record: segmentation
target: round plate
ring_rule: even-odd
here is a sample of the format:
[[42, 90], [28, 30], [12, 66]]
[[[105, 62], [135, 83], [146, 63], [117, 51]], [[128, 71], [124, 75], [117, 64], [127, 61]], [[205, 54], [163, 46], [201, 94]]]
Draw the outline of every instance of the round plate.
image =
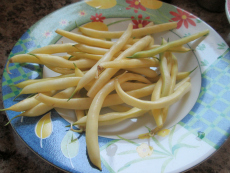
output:
[[[143, 118], [119, 124], [110, 128], [106, 127], [100, 128], [99, 146], [101, 152], [102, 172], [153, 172], [182, 172], [196, 165], [205, 159], [213, 153], [222, 145], [229, 135], [230, 123], [230, 109], [228, 106], [230, 102], [230, 94], [229, 90], [230, 86], [229, 63], [230, 59], [229, 48], [222, 38], [210, 27], [197, 17], [177, 7], [158, 1], [141, 1], [131, 0], [127, 1], [117, 0], [110, 1], [89, 1], [72, 4], [52, 13], [36, 23], [22, 36], [11, 51], [9, 58], [17, 54], [26, 53], [36, 48], [62, 41], [60, 36], [54, 32], [58, 28], [70, 31], [76, 29], [76, 22], [78, 26], [88, 23], [93, 27], [99, 26], [109, 30], [124, 30], [129, 22], [133, 23], [135, 28], [147, 25], [147, 20], [151, 20], [156, 24], [174, 21], [178, 22], [177, 29], [168, 32], [164, 32], [154, 35], [155, 42], [159, 43], [161, 36], [170, 41], [191, 35], [208, 28], [211, 32], [208, 36], [185, 45], [193, 50], [185, 54], [174, 54], [179, 58], [179, 71], [188, 71], [199, 65], [198, 69], [191, 74], [193, 89], [184, 99], [182, 103], [178, 103], [175, 107], [170, 110], [170, 114], [168, 122], [164, 128], [168, 128], [160, 134], [148, 139], [137, 139], [138, 134], [148, 132], [148, 128], [154, 127], [154, 124]], [[72, 172], [100, 172], [91, 166], [87, 157], [85, 139], [85, 135], [74, 133], [65, 126], [70, 124], [64, 119], [53, 109], [50, 114], [46, 114], [38, 117], [19, 119], [14, 119], [11, 124], [17, 133], [33, 151], [50, 163], [64, 170]], [[19, 89], [11, 85], [29, 79], [41, 78], [43, 68], [38, 64], [10, 64], [10, 70], [12, 74], [8, 74], [5, 69], [3, 76], [2, 88], [4, 107], [7, 108], [23, 99], [23, 96], [13, 101], [14, 97], [21, 91]], [[20, 113], [9, 111], [7, 113], [9, 120]], [[114, 132], [114, 128], [118, 133], [115, 134], [107, 133], [109, 130]], [[120, 131], [122, 127], [124, 131]]]

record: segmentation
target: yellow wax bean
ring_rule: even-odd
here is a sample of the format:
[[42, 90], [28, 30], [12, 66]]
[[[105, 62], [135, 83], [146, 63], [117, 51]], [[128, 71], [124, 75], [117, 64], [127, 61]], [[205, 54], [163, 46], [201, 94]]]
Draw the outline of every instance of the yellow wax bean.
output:
[[128, 43], [132, 45], [136, 43], [136, 42], [140, 40], [141, 39], [133, 39], [128, 42]]
[[[110, 41], [107, 41], [103, 40], [90, 37], [89, 37], [82, 35], [66, 31], [59, 29], [57, 29], [56, 32], [57, 33], [63, 36], [79, 43], [81, 43], [92, 46], [100, 47], [104, 48], [108, 48], [108, 49], [112, 47], [115, 43]], [[126, 42], [127, 43], [128, 39]]]
[[[94, 98], [73, 98], [67, 102], [66, 99], [58, 99], [53, 97], [49, 97], [41, 93], [36, 96], [37, 101], [38, 100], [46, 104], [47, 105], [55, 107], [64, 108], [64, 109], [83, 110], [89, 109], [90, 106], [93, 99]], [[152, 84], [150, 85], [136, 90], [128, 91], [127, 93], [132, 96], [138, 98], [144, 97], [150, 95], [152, 92], [155, 85], [156, 84]], [[120, 104], [124, 103], [121, 99], [117, 94], [111, 94], [106, 97], [102, 107], [106, 107]]]
[[45, 92], [55, 90], [60, 90], [71, 87], [76, 86], [77, 86], [78, 82], [80, 81], [81, 77], [69, 77], [67, 78], [59, 78], [51, 80], [43, 81], [38, 83], [34, 83], [27, 86], [23, 88], [19, 95], [24, 94], [29, 94], [34, 93]]
[[16, 55], [10, 58], [7, 63], [6, 66], [7, 73], [10, 73], [9, 68], [9, 64], [12, 63], [36, 63], [41, 64], [41, 61], [35, 57], [31, 55], [27, 54], [18, 54], [20, 55]]
[[103, 55], [108, 52], [108, 49], [104, 48], [97, 47], [91, 46], [89, 46], [85, 44], [75, 44], [74, 47], [75, 47], [81, 51], [86, 53], [99, 55]]
[[177, 73], [176, 79], [179, 80], [183, 79], [189, 76], [192, 72], [196, 70], [197, 67], [193, 69], [193, 70], [185, 72], [181, 72]]
[[170, 74], [167, 64], [167, 60], [164, 54], [160, 54], [160, 67], [162, 82], [162, 90], [161, 97], [164, 97], [168, 95], [169, 93], [170, 86], [171, 80]]
[[[176, 83], [176, 78], [178, 71], [178, 67], [177, 58], [173, 55], [171, 53], [172, 61], [171, 76], [170, 86], [168, 95], [172, 94], [174, 90]], [[166, 118], [167, 118], [169, 106], [168, 106], [164, 108], [163, 109], [163, 122], [165, 122]]]
[[160, 47], [149, 50], [138, 52], [133, 55], [127, 58], [142, 58], [154, 56], [158, 54], [166, 51], [170, 48], [180, 46], [199, 38], [200, 37], [201, 37], [208, 34], [209, 32], [209, 30], [205, 30], [203, 31], [202, 31], [198, 33], [191, 35], [187, 37], [185, 37], [175, 41], [169, 42], [166, 44], [160, 46]]
[[[131, 38], [132, 37], [141, 37], [150, 34], [157, 33], [173, 29], [177, 27], [177, 23], [175, 22], [172, 22], [168, 23], [162, 24], [146, 27], [145, 27], [133, 30]], [[123, 31], [100, 31], [89, 28], [81, 27], [79, 28], [82, 33], [89, 36], [99, 38], [117, 38], [121, 37], [121, 35], [125, 32]]]
[[[188, 71], [190, 72], [178, 72], [176, 76], [176, 80], [178, 81], [186, 78], [190, 76], [188, 75], [190, 75], [192, 71]], [[158, 76], [151, 78], [153, 77], [150, 78], [146, 78], [153, 83], [157, 82], [159, 79], [161, 75], [158, 75]]]
[[73, 53], [68, 53], [74, 57], [69, 60], [74, 60], [76, 58], [85, 58], [94, 60], [98, 60], [97, 61], [101, 59], [102, 57], [102, 55], [88, 54], [89, 53], [79, 52], [71, 52]]
[[[83, 52], [86, 53], [98, 55], [102, 55], [106, 54], [109, 50], [109, 49], [97, 47], [85, 45], [86, 44], [78, 44], [74, 45], [74, 46]], [[123, 51], [120, 51], [113, 56], [115, 57], [119, 56], [122, 52]]]
[[102, 68], [120, 68], [118, 69], [125, 68], [133, 68], [150, 67], [157, 67], [159, 66], [159, 62], [158, 60], [154, 58], [155, 59], [144, 58], [146, 59], [129, 59], [131, 60], [123, 59], [118, 61], [114, 61], [104, 62], [99, 65]]
[[46, 65], [46, 67], [55, 72], [58, 73], [65, 75], [68, 74], [73, 74], [74, 73], [74, 69], [66, 68], [58, 67], [50, 65]]
[[[99, 115], [98, 121], [98, 125], [101, 126], [105, 125], [109, 125], [121, 122], [122, 121], [127, 119], [141, 116], [145, 114], [148, 110], [142, 110], [137, 108], [133, 108], [125, 112], [113, 112], [101, 115]], [[85, 116], [73, 124], [74, 125], [86, 126], [87, 116]]]
[[129, 95], [122, 90], [118, 81], [116, 81], [115, 84], [116, 89], [117, 93], [126, 104], [142, 109], [146, 109], [147, 110], [165, 108], [163, 107], [169, 106], [176, 102], [191, 89], [191, 84], [188, 82], [185, 83], [181, 86], [172, 94], [168, 96], [164, 97], [161, 98], [156, 101], [145, 101], [138, 99], [135, 98]]
[[175, 85], [174, 90], [175, 91], [176, 90], [185, 83], [188, 82], [190, 82], [191, 78], [192, 77], [187, 77], [185, 78]]
[[117, 112], [125, 112], [131, 109], [131, 108], [126, 106], [120, 105], [112, 105], [114, 106], [110, 106], [109, 108]]
[[[33, 107], [40, 103], [39, 101], [35, 99], [36, 95], [35, 96], [28, 98], [25, 99], [15, 104], [10, 107], [5, 109], [1, 109], [0, 111], [4, 111], [9, 110], [18, 112], [25, 111], [32, 108]], [[44, 93], [43, 94], [48, 96], [52, 96], [56, 91], [53, 91]]]
[[[39, 59], [32, 55], [28, 54], [18, 54], [20, 55], [16, 55], [10, 58], [9, 61], [11, 63], [28, 63], [26, 62], [31, 63], [36, 63], [40, 64], [41, 62]], [[44, 54], [47, 55], [49, 54]]]
[[[84, 110], [75, 110], [75, 114], [78, 121], [79, 120], [82, 118], [84, 118], [85, 115]], [[85, 127], [80, 125], [79, 128], [80, 130], [84, 131], [85, 129]]]
[[33, 54], [50, 54], [61, 53], [70, 52], [74, 52], [78, 51], [78, 49], [72, 46], [76, 43], [66, 43], [64, 44], [53, 44], [49, 45], [39, 48], [36, 49], [31, 51], [30, 53]]
[[87, 59], [81, 59], [73, 61], [69, 61], [58, 56], [43, 54], [35, 54], [37, 55], [33, 55], [35, 56], [44, 64], [65, 68], [74, 68], [74, 64], [76, 64], [78, 68], [84, 69], [85, 68], [90, 68], [98, 61]]
[[[40, 103], [38, 104], [32, 108], [12, 118], [7, 124], [14, 119], [18, 117], [26, 116], [29, 117], [34, 117], [39, 116], [45, 113], [54, 108], [52, 105], [48, 105], [43, 103]], [[53, 96], [55, 98], [65, 98], [65, 99], [69, 97], [73, 91], [74, 89], [74, 87], [70, 87], [72, 88], [68, 88], [58, 93]]]
[[[75, 110], [75, 114], [78, 121], [79, 120], [85, 116], [84, 110]], [[80, 98], [81, 97], [80, 93], [77, 93], [76, 97], [73, 98]], [[79, 125], [80, 130], [84, 131], [86, 129], [84, 127], [80, 126]]]
[[154, 78], [154, 77], [158, 76], [158, 73], [155, 71], [149, 68], [145, 67], [141, 68], [125, 68], [126, 70], [136, 73], [141, 74], [145, 76], [150, 78]]
[[[156, 100], [160, 99], [162, 87], [162, 79], [160, 78], [156, 84], [151, 97], [151, 101], [158, 101]], [[151, 111], [155, 120], [157, 126], [162, 126], [163, 124], [162, 109], [151, 109]]]
[[126, 82], [124, 83], [122, 83], [121, 86], [124, 91], [129, 91], [139, 89], [144, 87], [147, 86], [152, 85], [150, 84], [140, 83]]
[[115, 80], [119, 80], [120, 83], [122, 83], [128, 80], [139, 80], [137, 79], [143, 80], [143, 78], [142, 76], [129, 73], [125, 73], [127, 74], [122, 75], [117, 79], [113, 79], [109, 82], [97, 93], [95, 97], [94, 97], [89, 109], [87, 117], [88, 117], [86, 122], [86, 139], [87, 149], [89, 156], [90, 159], [94, 165], [101, 169], [101, 164], [99, 147], [98, 142], [98, 119], [100, 111], [102, 107], [104, 101], [106, 97], [110, 92], [114, 90], [114, 84]]
[[79, 83], [74, 93], [73, 94], [77, 91], [78, 91], [82, 88], [94, 78], [99, 64], [103, 62], [110, 61], [114, 55], [122, 49], [122, 48], [126, 43], [130, 37], [132, 32], [132, 24], [130, 24], [127, 29], [124, 33], [115, 43], [107, 53], [91, 68], [82, 78]]
[[61, 56], [59, 57], [61, 57], [68, 60], [72, 55], [68, 54], [67, 55]]
[[39, 79], [30, 79], [19, 83], [14, 85], [15, 86], [19, 88], [23, 88], [28, 85], [39, 82], [50, 80], [60, 78], [70, 77], [74, 77], [75, 75], [73, 72], [72, 74], [62, 75], [56, 77], [52, 77]]
[[[190, 51], [192, 49], [187, 48], [182, 45], [176, 47], [172, 47], [166, 50], [166, 52], [170, 52], [183, 53]], [[147, 47], [143, 50], [149, 50], [160, 47], [162, 45], [152, 45]]]
[[[108, 82], [111, 78], [119, 69], [119, 68], [115, 69], [107, 69], [103, 72], [102, 73], [88, 92], [87, 95], [90, 97], [94, 97], [98, 91], [102, 88], [104, 84]], [[134, 53], [139, 51], [143, 49], [147, 46], [148, 46], [151, 41], [151, 37], [149, 36], [147, 36], [141, 39], [129, 48], [120, 54], [114, 61], [117, 61], [126, 58], [126, 57], [131, 55]], [[148, 70], [147, 75], [153, 75], [154, 72]], [[101, 62], [97, 64], [99, 65], [103, 62]], [[143, 69], [139, 70], [143, 72]], [[146, 72], [145, 70], [144, 72]]]

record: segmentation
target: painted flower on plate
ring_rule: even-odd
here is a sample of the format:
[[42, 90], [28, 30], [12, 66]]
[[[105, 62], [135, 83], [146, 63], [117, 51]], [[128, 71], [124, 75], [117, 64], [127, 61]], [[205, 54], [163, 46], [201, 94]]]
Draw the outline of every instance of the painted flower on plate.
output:
[[170, 14], [174, 16], [171, 20], [174, 21], [178, 21], [177, 25], [177, 29], [179, 29], [184, 23], [185, 28], [188, 28], [190, 23], [192, 26], [196, 26], [196, 23], [192, 20], [196, 18], [195, 17], [187, 12], [180, 10], [182, 9], [177, 8], [177, 11], [178, 13], [171, 11], [170, 10]]
[[52, 36], [52, 32], [48, 31], [45, 31], [43, 34], [43, 36], [47, 38]]
[[138, 11], [138, 9], [140, 9], [144, 11], [146, 11], [146, 8], [143, 6], [141, 4], [139, 0], [126, 0], [126, 3], [130, 4], [129, 7], [126, 8], [126, 10], [131, 10], [129, 9], [134, 8], [134, 12], [137, 13]]
[[91, 22], [103, 22], [104, 19], [105, 21], [105, 17], [102, 16], [102, 13], [98, 14], [96, 12], [95, 16], [92, 15], [90, 19], [93, 21]]
[[67, 20], [62, 20], [58, 23], [62, 26], [66, 26], [68, 22]]
[[84, 10], [80, 10], [79, 15], [81, 16], [85, 16], [86, 14], [86, 12]]
[[138, 19], [137, 21], [133, 15], [131, 18], [134, 25], [133, 26], [134, 29], [139, 28], [145, 27], [146, 25], [150, 23], [150, 21], [147, 21], [151, 18], [149, 16], [144, 19], [143, 20], [142, 14], [140, 14], [138, 15]]
[[107, 25], [103, 23], [103, 20], [106, 18], [102, 16], [102, 13], [98, 14], [97, 12], [94, 17], [93, 14], [90, 19], [93, 21], [82, 26], [84, 27], [93, 29], [103, 31], [108, 31], [108, 29]]
[[139, 156], [143, 158], [148, 156], [152, 155], [153, 151], [153, 147], [152, 147], [145, 143], [142, 143], [141, 145], [136, 148], [136, 150]]

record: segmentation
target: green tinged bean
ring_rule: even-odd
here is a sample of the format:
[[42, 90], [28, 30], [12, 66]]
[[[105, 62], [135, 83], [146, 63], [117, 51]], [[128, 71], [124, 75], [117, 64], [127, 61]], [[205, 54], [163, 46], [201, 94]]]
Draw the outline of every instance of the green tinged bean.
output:
[[126, 58], [142, 58], [151, 57], [163, 52], [164, 52], [170, 48], [183, 45], [183, 44], [187, 44], [187, 43], [199, 38], [199, 37], [204, 36], [208, 34], [209, 34], [209, 30], [206, 30], [199, 32], [195, 34], [191, 35], [187, 37], [185, 37], [175, 41], [169, 42], [166, 44], [160, 46], [156, 48], [150, 50], [142, 51], [136, 53], [132, 56]]

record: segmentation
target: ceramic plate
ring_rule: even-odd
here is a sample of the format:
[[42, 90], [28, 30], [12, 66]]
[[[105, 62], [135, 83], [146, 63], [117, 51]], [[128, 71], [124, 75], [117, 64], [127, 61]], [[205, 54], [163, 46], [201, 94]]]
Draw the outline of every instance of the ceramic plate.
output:
[[[15, 55], [25, 53], [37, 48], [56, 43], [69, 42], [55, 33], [58, 28], [70, 31], [77, 32], [76, 25], [88, 24], [93, 28], [97, 26], [105, 30], [113, 31], [126, 29], [129, 22], [133, 23], [134, 28], [145, 27], [150, 20], [157, 24], [175, 21], [177, 25], [177, 29], [162, 33], [154, 34], [155, 42], [159, 44], [162, 36], [170, 41], [187, 36], [206, 29], [210, 29], [210, 35], [202, 38], [185, 45], [193, 51], [184, 54], [174, 53], [178, 57], [179, 71], [188, 71], [198, 67], [191, 75], [192, 90], [185, 97], [170, 108], [169, 115], [163, 131], [159, 134], [149, 139], [138, 139], [138, 134], [145, 133], [155, 126], [153, 119], [149, 114], [137, 119], [131, 119], [110, 127], [103, 127], [99, 129], [99, 144], [102, 163], [102, 172], [180, 172], [191, 168], [204, 160], [216, 151], [224, 142], [228, 138], [230, 130], [230, 82], [229, 68], [230, 55], [228, 46], [220, 36], [209, 26], [199, 18], [177, 7], [158, 1], [149, 1], [125, 0], [112, 0], [110, 1], [86, 1], [73, 4], [57, 10], [36, 23], [20, 38], [10, 53], [9, 58]], [[74, 121], [72, 113], [67, 113], [63, 110], [58, 109], [42, 116], [31, 118], [27, 117], [15, 119], [10, 123], [17, 133], [33, 151], [50, 163], [66, 171], [73, 172], [100, 172], [91, 166], [87, 157], [85, 138], [85, 134], [74, 133], [65, 126]], [[19, 94], [20, 90], [12, 85], [28, 79], [33, 79], [55, 75], [40, 65], [24, 63], [25, 64], [10, 64], [10, 70], [12, 74], [8, 74], [5, 69], [3, 75], [2, 86], [4, 107], [7, 108], [28, 96], [22, 96], [13, 101], [14, 97]], [[19, 113], [7, 110], [7, 115], [10, 120]]]
[[226, 0], [225, 9], [226, 14], [229, 22], [230, 22], [230, 1], [228, 0]]

